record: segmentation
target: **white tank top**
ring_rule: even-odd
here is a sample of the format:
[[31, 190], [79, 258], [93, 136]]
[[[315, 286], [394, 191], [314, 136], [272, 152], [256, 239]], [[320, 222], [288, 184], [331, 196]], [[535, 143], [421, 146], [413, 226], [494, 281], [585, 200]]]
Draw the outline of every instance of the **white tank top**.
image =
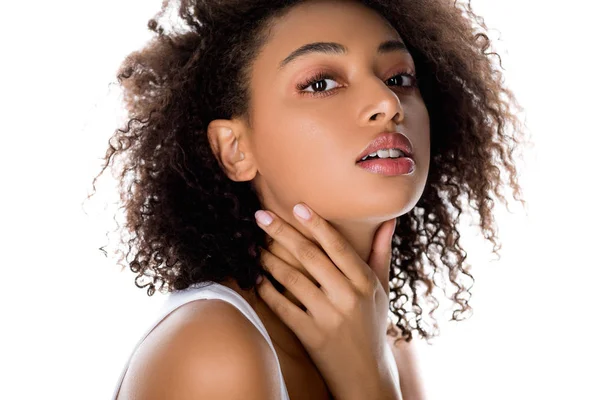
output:
[[225, 286], [215, 282], [204, 283], [193, 285], [183, 290], [176, 291], [169, 293], [156, 321], [149, 327], [144, 335], [140, 339], [130, 355], [117, 382], [112, 398], [114, 400], [116, 399], [118, 393], [132, 357], [135, 352], [144, 340], [157, 325], [173, 311], [179, 307], [189, 302], [200, 299], [218, 299], [225, 300], [239, 309], [255, 326], [265, 338], [274, 353], [277, 362], [279, 374], [281, 390], [281, 400], [290, 400], [284, 380], [278, 357], [268, 332], [256, 313], [250, 305], [243, 297], [233, 290]]

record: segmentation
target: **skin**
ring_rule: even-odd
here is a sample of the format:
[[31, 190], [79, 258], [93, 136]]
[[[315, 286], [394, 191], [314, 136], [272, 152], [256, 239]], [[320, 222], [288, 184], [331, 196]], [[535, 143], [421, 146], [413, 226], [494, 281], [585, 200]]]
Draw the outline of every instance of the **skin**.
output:
[[268, 280], [263, 280], [259, 287], [260, 295], [292, 330], [297, 334], [321, 373], [335, 399], [400, 399], [400, 388], [393, 379], [390, 360], [385, 357], [386, 345], [385, 325], [389, 306], [389, 272], [391, 257], [391, 240], [395, 224], [395, 218], [385, 222], [375, 235], [372, 252], [367, 264], [363, 261], [340, 234], [325, 220], [313, 211], [307, 219], [297, 218], [313, 233], [326, 252], [321, 251], [296, 230], [273, 214], [273, 223], [259, 219], [262, 228], [276, 240], [291, 250], [307, 270], [321, 285], [320, 289], [292, 267], [278, 261], [265, 249], [262, 254], [264, 267], [306, 306], [307, 312], [303, 311], [282, 296]]
[[[343, 235], [363, 261], [368, 262], [375, 233], [384, 221], [403, 215], [414, 207], [425, 187], [430, 161], [429, 115], [418, 89], [408, 90], [401, 87], [411, 85], [410, 78], [396, 77], [399, 73], [418, 73], [410, 53], [400, 51], [378, 54], [377, 48], [381, 42], [392, 39], [403, 41], [397, 31], [378, 13], [358, 3], [318, 0], [301, 3], [272, 25], [269, 39], [252, 65], [250, 86], [252, 127], [241, 118], [213, 120], [207, 129], [213, 152], [228, 177], [235, 181], [251, 181], [259, 193], [264, 209], [274, 213], [322, 249], [318, 242], [292, 214], [293, 206], [300, 202], [306, 203]], [[400, 130], [412, 143], [415, 169], [412, 174], [387, 177], [369, 172], [357, 166], [355, 160], [369, 142], [381, 133]], [[275, 343], [287, 353], [301, 359], [308, 355], [295, 335], [264, 303], [232, 282], [227, 285], [242, 295], [257, 311]], [[279, 63], [298, 47], [313, 42], [337, 42], [349, 48], [346, 54], [309, 53], [279, 69]], [[287, 248], [275, 240], [269, 251], [316, 282]], [[321, 71], [334, 76], [300, 91], [296, 86]], [[302, 305], [287, 289], [282, 293], [298, 306]]]

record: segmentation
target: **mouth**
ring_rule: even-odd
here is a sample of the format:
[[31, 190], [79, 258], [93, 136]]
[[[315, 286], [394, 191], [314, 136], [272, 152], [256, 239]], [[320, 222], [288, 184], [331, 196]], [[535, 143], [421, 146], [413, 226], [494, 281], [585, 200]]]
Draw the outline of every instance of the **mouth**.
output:
[[396, 149], [385, 149], [376, 151], [365, 156], [357, 162], [358, 163], [371, 160], [396, 159], [399, 158], [411, 158], [405, 152], [400, 149], [394, 148]]
[[402, 158], [412, 158], [413, 154], [413, 148], [409, 138], [400, 132], [385, 132], [380, 134], [368, 144], [368, 145], [360, 154], [356, 160], [356, 163], [359, 163], [376, 159], [385, 159], [389, 158], [393, 159]]

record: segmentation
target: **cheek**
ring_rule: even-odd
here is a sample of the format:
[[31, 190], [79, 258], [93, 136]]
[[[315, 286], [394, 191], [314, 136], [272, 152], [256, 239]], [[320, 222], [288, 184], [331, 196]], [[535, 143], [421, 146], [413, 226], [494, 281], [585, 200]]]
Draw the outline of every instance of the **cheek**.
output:
[[264, 167], [264, 174], [284, 179], [297, 178], [307, 170], [322, 162], [327, 162], [319, 154], [324, 144], [322, 140], [327, 129], [327, 120], [323, 120], [315, 111], [299, 108], [297, 103], [286, 101], [277, 95], [270, 96], [266, 95], [260, 98], [254, 115], [255, 119], [254, 129], [255, 135], [256, 151], [260, 158], [258, 167]]
[[329, 126], [330, 122], [325, 122], [297, 113], [298, 115], [283, 114], [285, 118], [280, 114], [269, 122], [261, 124], [261, 130], [257, 131], [258, 157], [259, 172], [264, 177], [265, 183], [283, 200], [296, 201], [300, 199], [316, 201], [312, 197], [319, 193], [338, 193], [343, 196], [342, 192], [351, 186], [351, 177], [348, 173], [349, 168], [353, 166], [353, 160], [345, 155], [341, 147], [345, 143], [334, 136], [335, 130]]
[[258, 132], [259, 140], [257, 139], [259, 160], [259, 168], [265, 176], [273, 179], [287, 182], [294, 185], [299, 185], [308, 177], [315, 175], [323, 176], [323, 168], [327, 166], [329, 162], [327, 156], [326, 145], [319, 139], [319, 135], [302, 125], [300, 121], [289, 120], [285, 123], [272, 124]]
[[411, 140], [416, 148], [417, 155], [428, 160], [430, 149], [430, 120], [428, 111], [421, 98], [417, 100], [407, 109], [407, 113], [405, 116], [405, 125], [410, 133], [411, 135]]

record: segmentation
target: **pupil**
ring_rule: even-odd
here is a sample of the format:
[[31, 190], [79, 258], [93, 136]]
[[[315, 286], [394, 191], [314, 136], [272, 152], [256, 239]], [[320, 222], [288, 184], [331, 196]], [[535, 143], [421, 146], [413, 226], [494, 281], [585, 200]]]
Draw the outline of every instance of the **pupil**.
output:
[[[320, 81], [319, 81], [314, 84], [315, 88], [315, 91], [320, 91], [320, 89], [324, 89], [325, 87], [324, 82], [326, 81], [322, 80]], [[322, 87], [319, 89], [317, 89], [317, 87]]]

